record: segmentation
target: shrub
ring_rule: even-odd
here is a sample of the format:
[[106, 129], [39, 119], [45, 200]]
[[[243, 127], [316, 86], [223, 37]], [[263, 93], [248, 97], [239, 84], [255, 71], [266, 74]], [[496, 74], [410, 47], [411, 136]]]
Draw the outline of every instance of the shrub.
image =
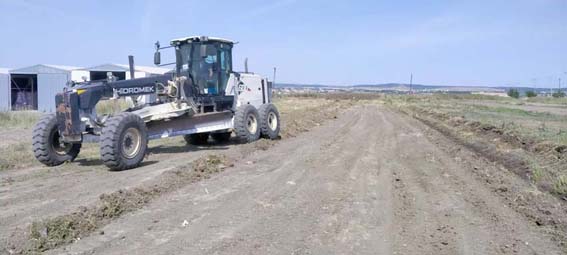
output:
[[519, 98], [520, 96], [520, 94], [518, 90], [516, 89], [509, 89], [507, 93], [508, 95], [509, 96], [513, 98]]
[[530, 98], [538, 96], [537, 95], [537, 93], [533, 91], [527, 91], [525, 92], [526, 96], [526, 97]]
[[561, 98], [565, 97], [565, 92], [561, 91], [558, 91], [552, 94], [552, 96], [556, 98]]

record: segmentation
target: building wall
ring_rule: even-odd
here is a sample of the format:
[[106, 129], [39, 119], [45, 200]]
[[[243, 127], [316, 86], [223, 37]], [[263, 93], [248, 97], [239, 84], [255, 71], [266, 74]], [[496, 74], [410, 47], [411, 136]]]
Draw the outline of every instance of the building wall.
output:
[[[134, 75], [136, 79], [137, 78], [142, 78], [147, 77], [146, 73], [144, 72], [135, 71]], [[130, 72], [128, 71], [126, 71], [126, 80], [127, 80], [131, 79], [130, 74]]]
[[10, 75], [8, 74], [0, 73], [0, 111], [8, 111], [11, 109], [10, 80]]
[[90, 72], [87, 70], [75, 70], [71, 71], [71, 80], [75, 82], [83, 82], [83, 77], [86, 77], [86, 80], [89, 81], [90, 79]]
[[70, 79], [71, 73], [39, 73], [38, 76], [38, 111], [43, 112], [55, 112], [55, 94], [62, 92], [67, 83]]

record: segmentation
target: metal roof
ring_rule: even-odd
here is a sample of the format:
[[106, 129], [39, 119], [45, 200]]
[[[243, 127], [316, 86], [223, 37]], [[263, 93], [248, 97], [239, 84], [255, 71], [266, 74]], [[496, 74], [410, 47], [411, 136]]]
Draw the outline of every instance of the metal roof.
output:
[[[170, 71], [172, 70], [170, 69], [158, 67], [145, 66], [141, 66], [135, 65], [135, 71], [143, 72], [153, 74], [164, 74]], [[129, 65], [120, 64], [116, 64], [114, 65], [120, 66], [126, 68], [126, 70], [129, 70]]]
[[104, 64], [91, 67], [85, 68], [85, 70], [92, 71], [117, 71], [119, 72], [124, 71], [122, 72], [128, 71], [128, 68], [126, 68], [120, 65], [116, 64], [112, 64], [108, 63], [110, 64]]
[[45, 64], [45, 66], [46, 66], [62, 70], [70, 71], [75, 70], [83, 69], [82, 67], [70, 66], [61, 65], [57, 65]]
[[[129, 71], [129, 65], [123, 64], [112, 64], [108, 63], [110, 64], [106, 64], [85, 68], [85, 70], [92, 71], [106, 71], [121, 72], [125, 72]], [[148, 73], [153, 74], [163, 74], [168, 72], [172, 70], [171, 69], [156, 67], [145, 66], [141, 66], [135, 65], [135, 71]]]
[[68, 66], [59, 65], [41, 64], [37, 64], [39, 65], [34, 65], [32, 66], [9, 70], [9, 73], [35, 74], [42, 73], [67, 73], [74, 70], [82, 70], [82, 68], [80, 67]]
[[215, 37], [199, 36], [189, 36], [191, 37], [187, 37], [170, 40], [172, 45], [176, 43], [187, 42], [193, 42], [210, 41], [214, 41], [228, 43], [234, 44], [236, 42], [227, 39]]

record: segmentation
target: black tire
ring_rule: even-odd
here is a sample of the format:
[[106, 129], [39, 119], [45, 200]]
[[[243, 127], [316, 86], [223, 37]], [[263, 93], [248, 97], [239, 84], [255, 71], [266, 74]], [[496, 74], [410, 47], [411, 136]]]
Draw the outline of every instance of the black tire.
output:
[[259, 139], [260, 135], [260, 129], [259, 116], [258, 112], [254, 106], [250, 105], [243, 105], [238, 107], [234, 117], [234, 130], [237, 138], [240, 142], [245, 143], [252, 142]]
[[72, 161], [76, 158], [80, 151], [81, 143], [61, 143], [56, 115], [54, 114], [48, 114], [41, 117], [39, 121], [35, 126], [33, 130], [32, 146], [35, 158], [43, 164], [47, 166], [56, 166], [68, 161]]
[[187, 143], [193, 145], [205, 145], [208, 143], [209, 133], [195, 133], [197, 134], [193, 134], [185, 135], [184, 138]]
[[146, 153], [148, 140], [147, 135], [147, 129], [143, 120], [137, 115], [133, 113], [125, 112], [112, 117], [106, 121], [105, 125], [102, 130], [100, 141], [100, 148], [101, 158], [104, 164], [112, 170], [122, 170], [134, 168], [140, 165], [144, 158]]
[[279, 136], [281, 122], [279, 113], [275, 105], [271, 104], [265, 104], [260, 106], [259, 110], [261, 133], [261, 137], [269, 139], [277, 139]]
[[212, 133], [211, 136], [216, 142], [220, 143], [224, 143], [229, 141], [231, 137], [232, 132], [224, 132], [222, 133]]

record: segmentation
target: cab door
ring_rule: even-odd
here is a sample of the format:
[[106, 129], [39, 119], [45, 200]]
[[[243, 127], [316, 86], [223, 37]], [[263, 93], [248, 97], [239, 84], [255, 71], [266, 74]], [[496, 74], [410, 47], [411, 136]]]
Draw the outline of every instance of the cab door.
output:
[[219, 86], [218, 91], [224, 95], [226, 90], [230, 75], [232, 71], [232, 67], [231, 48], [229, 45], [220, 43], [218, 48], [219, 78], [218, 77]]

